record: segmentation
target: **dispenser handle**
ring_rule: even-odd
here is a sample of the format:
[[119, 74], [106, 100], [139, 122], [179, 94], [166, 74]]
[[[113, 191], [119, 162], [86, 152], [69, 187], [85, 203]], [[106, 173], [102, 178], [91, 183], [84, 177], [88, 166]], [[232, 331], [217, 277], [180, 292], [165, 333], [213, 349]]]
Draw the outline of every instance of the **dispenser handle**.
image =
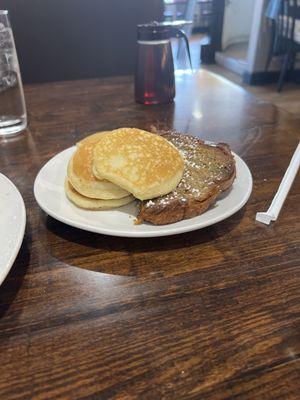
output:
[[172, 32], [173, 33], [172, 37], [181, 38], [183, 38], [185, 42], [188, 55], [190, 66], [193, 70], [192, 65], [190, 50], [189, 41], [184, 31], [178, 28], [173, 27]]

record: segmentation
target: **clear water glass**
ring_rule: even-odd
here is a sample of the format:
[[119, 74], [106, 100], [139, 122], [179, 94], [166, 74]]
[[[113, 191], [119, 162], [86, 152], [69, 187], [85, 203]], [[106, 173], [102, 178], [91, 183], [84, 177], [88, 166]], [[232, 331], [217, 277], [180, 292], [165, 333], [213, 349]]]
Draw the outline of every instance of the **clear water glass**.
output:
[[21, 76], [14, 40], [13, 34], [8, 15], [8, 11], [4, 10], [0, 10], [0, 136], [4, 137], [13, 136], [25, 130], [27, 126], [27, 116]]

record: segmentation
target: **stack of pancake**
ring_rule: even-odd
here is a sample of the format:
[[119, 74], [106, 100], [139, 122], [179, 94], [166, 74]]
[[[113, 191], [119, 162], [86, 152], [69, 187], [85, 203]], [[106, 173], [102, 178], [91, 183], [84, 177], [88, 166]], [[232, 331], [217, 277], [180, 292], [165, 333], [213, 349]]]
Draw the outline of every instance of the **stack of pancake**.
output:
[[135, 199], [144, 200], [150, 199], [165, 195], [175, 189], [183, 176], [184, 166], [184, 160], [175, 146], [162, 137], [145, 131], [133, 128], [122, 128], [112, 131], [95, 133], [79, 142], [76, 150], [69, 161], [65, 186], [67, 197], [76, 205], [82, 208], [92, 210], [110, 209], [127, 204]]
[[137, 218], [138, 223], [145, 221], [158, 225], [167, 224], [194, 217], [203, 213], [214, 203], [221, 193], [231, 187], [236, 175], [235, 160], [228, 145], [223, 143], [210, 145], [195, 137], [181, 134], [173, 131], [161, 132], [155, 134], [133, 128], [121, 128], [112, 131], [97, 133], [86, 138], [77, 144], [77, 148], [69, 163], [65, 188], [67, 196], [74, 204], [82, 208], [92, 210], [110, 209], [124, 205], [135, 199], [139, 199], [139, 212]]

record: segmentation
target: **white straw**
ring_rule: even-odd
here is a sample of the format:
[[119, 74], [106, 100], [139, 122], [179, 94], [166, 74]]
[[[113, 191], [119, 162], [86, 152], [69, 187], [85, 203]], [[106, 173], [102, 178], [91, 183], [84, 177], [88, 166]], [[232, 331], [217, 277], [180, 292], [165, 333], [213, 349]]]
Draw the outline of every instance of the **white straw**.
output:
[[274, 197], [272, 202], [267, 212], [258, 212], [256, 215], [256, 220], [263, 223], [269, 225], [271, 221], [277, 220], [277, 218], [295, 178], [300, 165], [300, 141], [282, 180], [278, 190]]

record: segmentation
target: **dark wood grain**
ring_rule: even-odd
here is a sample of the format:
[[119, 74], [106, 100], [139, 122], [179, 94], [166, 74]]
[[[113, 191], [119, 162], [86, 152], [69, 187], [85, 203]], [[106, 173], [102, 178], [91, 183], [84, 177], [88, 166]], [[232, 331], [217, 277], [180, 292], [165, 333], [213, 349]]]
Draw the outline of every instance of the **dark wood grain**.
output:
[[[261, 102], [242, 89], [218, 77], [203, 71], [193, 75], [177, 75], [177, 98], [174, 104], [148, 108], [134, 103], [132, 79], [124, 77], [98, 80], [57, 83], [25, 87], [30, 122], [29, 131], [13, 140], [0, 142], [0, 170], [15, 182], [23, 196], [26, 204], [28, 221], [24, 243], [12, 270], [0, 289], [0, 399], [10, 400], [31, 399], [140, 399], [279, 400], [300, 399], [300, 321], [299, 180], [294, 184], [278, 221], [269, 227], [255, 222], [255, 213], [268, 207], [299, 139], [300, 120], [268, 103]], [[123, 239], [89, 233], [65, 225], [47, 216], [37, 207], [32, 190], [34, 179], [41, 166], [54, 155], [91, 132], [115, 128], [122, 126], [173, 128], [207, 139], [228, 142], [247, 162], [253, 174], [254, 186], [252, 195], [246, 206], [231, 218], [216, 225], [194, 232], [171, 237], [148, 239]]]

